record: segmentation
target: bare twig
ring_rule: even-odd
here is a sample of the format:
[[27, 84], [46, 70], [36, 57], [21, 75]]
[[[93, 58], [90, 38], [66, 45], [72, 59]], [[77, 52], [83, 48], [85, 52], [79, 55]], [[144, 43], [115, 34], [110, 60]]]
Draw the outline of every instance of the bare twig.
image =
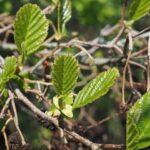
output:
[[106, 122], [111, 119], [117, 116], [122, 115], [122, 111], [121, 113], [116, 113], [113, 115], [107, 117], [99, 121], [95, 124], [89, 126], [83, 131], [86, 132], [87, 132], [87, 131], [92, 129], [104, 123], [105, 122]]
[[125, 78], [128, 64], [130, 59], [131, 54], [131, 50], [130, 52], [129, 50], [127, 58], [124, 69], [123, 70], [122, 84], [122, 102], [124, 106], [125, 103]]
[[143, 69], [146, 70], [146, 67], [139, 63], [131, 60], [129, 60], [129, 64], [134, 65]]
[[129, 78], [129, 82], [132, 89], [133, 89], [133, 81], [132, 74], [131, 67], [132, 66], [128, 65], [128, 70]]
[[7, 136], [5, 131], [7, 126], [9, 123], [9, 122], [13, 120], [13, 118], [11, 116], [5, 123], [5, 124], [2, 129], [1, 131], [2, 131], [5, 141], [6, 150], [9, 150], [9, 146]]
[[147, 47], [144, 48], [136, 52], [132, 53], [131, 57], [135, 57], [140, 55], [147, 51]]
[[111, 34], [112, 32], [113, 34], [115, 30], [119, 28], [119, 24], [114, 25], [113, 27], [109, 27], [109, 25], [107, 25], [101, 30], [100, 35], [103, 36], [107, 36]]
[[124, 24], [124, 22], [126, 11], [127, 4], [127, 0], [122, 0], [122, 6], [121, 19], [122, 24]]
[[9, 96], [8, 98], [5, 103], [5, 104], [2, 109], [0, 113], [0, 118], [3, 118], [4, 116], [5, 111], [8, 109], [9, 104], [11, 100], [11, 98]]
[[16, 129], [17, 129], [20, 136], [22, 145], [25, 145], [26, 143], [23, 135], [19, 127], [18, 118], [16, 107], [14, 100], [14, 97], [12, 93], [10, 92], [12, 91], [9, 91], [9, 95], [11, 98], [11, 103], [13, 110], [14, 114], [13, 121], [14, 119], [14, 123], [16, 127]]
[[125, 148], [125, 145], [123, 144], [100, 144], [92, 142], [91, 141], [87, 139], [72, 131], [68, 131], [64, 129], [64, 133], [65, 132], [69, 135], [70, 135], [74, 138], [82, 143], [93, 150], [101, 150], [101, 148], [110, 149], [121, 149]]
[[150, 91], [150, 37], [149, 35], [148, 44], [148, 55], [147, 53], [148, 57], [148, 61], [147, 59], [148, 62], [147, 69], [147, 91]]
[[52, 85], [52, 83], [48, 83], [43, 81], [35, 80], [25, 79], [24, 78], [25, 82], [35, 84], [40, 84], [48, 86]]
[[4, 33], [5, 32], [13, 27], [13, 24], [11, 24], [1, 29], [0, 30], [0, 34]]
[[51, 107], [50, 106], [50, 101], [43, 95], [45, 94], [41, 92], [41, 91], [33, 89], [27, 89], [24, 91], [32, 93], [39, 96], [43, 101], [44, 102], [45, 102], [46, 109], [47, 108]]
[[[14, 91], [19, 100], [24, 103], [34, 114], [41, 117], [46, 120], [50, 121], [57, 129], [60, 129], [58, 122], [58, 120], [49, 116], [42, 112], [33, 104], [24, 96], [18, 88], [14, 86], [14, 85], [13, 83], [12, 88], [14, 88]], [[65, 129], [64, 128], [64, 132], [68, 134], [69, 135], [73, 136], [76, 140], [84, 144], [89, 147], [93, 150], [96, 150], [101, 148], [105, 148], [110, 149], [108, 148], [119, 149], [125, 147], [125, 145], [123, 144], [98, 144], [94, 143], [87, 139], [72, 131], [68, 131]]]
[[15, 93], [19, 100], [21, 100], [34, 114], [43, 118], [44, 119], [48, 120], [49, 121], [56, 127], [58, 127], [58, 123], [57, 119], [51, 117], [46, 115], [46, 114], [41, 111], [27, 99], [15, 85], [13, 83], [12, 87], [13, 85], [12, 89], [13, 88]]
[[[85, 53], [86, 53], [91, 60], [92, 63], [94, 63], [94, 59], [91, 55], [85, 48], [78, 44], [74, 44], [75, 47], [78, 48]], [[76, 54], [75, 57], [77, 56]]]
[[150, 27], [147, 28], [141, 31], [135, 35], [131, 36], [134, 38], [138, 37], [143, 34], [149, 32], [150, 32]]
[[118, 41], [123, 33], [124, 33], [125, 27], [124, 25], [123, 25], [116, 37], [113, 39], [112, 44], [113, 45], [115, 45]]

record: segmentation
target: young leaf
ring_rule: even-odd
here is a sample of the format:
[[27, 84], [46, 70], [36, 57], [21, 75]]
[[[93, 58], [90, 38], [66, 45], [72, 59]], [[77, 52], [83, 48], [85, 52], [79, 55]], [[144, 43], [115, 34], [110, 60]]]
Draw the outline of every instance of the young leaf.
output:
[[73, 108], [79, 108], [90, 103], [99, 98], [107, 93], [109, 89], [114, 83], [116, 79], [119, 75], [119, 73], [117, 69], [115, 68], [112, 69], [99, 74], [96, 78], [91, 81], [80, 91], [75, 100], [73, 106]]
[[46, 37], [48, 33], [48, 29], [49, 23], [41, 9], [36, 5], [34, 4], [29, 4], [31, 3], [24, 5], [17, 13], [15, 20], [14, 27], [14, 39], [18, 49], [22, 55], [27, 55], [31, 54], [35, 52], [39, 49]]
[[60, 109], [59, 103], [59, 99], [56, 95], [54, 98], [53, 96], [53, 103], [57, 109]]
[[49, 111], [46, 111], [46, 114], [50, 116], [57, 117], [61, 115], [61, 113], [59, 109], [54, 105], [56, 104], [52, 104]]
[[150, 10], [150, 0], [133, 0], [133, 2], [132, 2], [130, 7], [129, 10], [129, 18], [134, 21], [138, 20], [142, 17], [148, 14]]
[[65, 32], [65, 28], [66, 24], [70, 19], [71, 17], [71, 1], [69, 0], [65, 0], [64, 4], [63, 5], [63, 9], [62, 14], [63, 12], [62, 21], [62, 32]]
[[136, 102], [132, 108], [127, 112], [127, 131], [126, 136], [127, 150], [134, 150], [143, 149], [149, 146], [150, 146], [150, 92], [144, 94], [144, 96]]
[[73, 116], [72, 107], [73, 106], [66, 104], [64, 108], [64, 109], [61, 110], [64, 115], [70, 118], [74, 117]]
[[6, 83], [11, 79], [17, 77], [13, 74], [15, 74], [16, 68], [16, 58], [14, 57], [7, 57], [4, 62], [4, 67], [3, 65], [2, 73], [0, 75], [0, 91], [4, 88]]
[[77, 61], [73, 56], [67, 55], [56, 56], [52, 69], [52, 80], [54, 88], [56, 91], [58, 95], [66, 95], [70, 93], [73, 89], [76, 83], [78, 77], [79, 71], [79, 66]]
[[56, 36], [58, 36], [55, 38], [59, 38], [58, 39], [62, 37], [64, 34], [65, 36], [66, 28], [66, 23], [70, 20], [71, 16], [71, 0], [59, 0], [58, 5], [58, 32]]
[[73, 94], [71, 92], [70, 94], [63, 97], [63, 101], [66, 105], [67, 104], [71, 105], [73, 102]]

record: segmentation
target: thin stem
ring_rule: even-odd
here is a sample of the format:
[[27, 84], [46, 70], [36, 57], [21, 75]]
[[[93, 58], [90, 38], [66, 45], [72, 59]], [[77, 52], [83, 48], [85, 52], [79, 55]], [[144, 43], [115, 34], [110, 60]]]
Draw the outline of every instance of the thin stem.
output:
[[147, 47], [144, 48], [136, 52], [132, 53], [131, 57], [135, 57], [140, 55], [147, 51]]
[[22, 145], [25, 145], [26, 143], [23, 135], [19, 127], [18, 118], [16, 107], [14, 100], [14, 97], [12, 93], [11, 92], [10, 90], [9, 93], [9, 94], [11, 98], [11, 104], [13, 109], [14, 115], [14, 120], [13, 118], [14, 122], [14, 123], [16, 127], [16, 129], [17, 129], [20, 136]]
[[[33, 103], [28, 100], [28, 98], [26, 98], [16, 86], [12, 83], [12, 87], [10, 88], [13, 88], [16, 95], [20, 101], [24, 103], [35, 115], [39, 116], [44, 119], [51, 122], [57, 129], [60, 129], [58, 122], [59, 121], [55, 118], [53, 118], [44, 113], [37, 108]], [[64, 132], [69, 135], [70, 135], [76, 140], [87, 146], [93, 150], [96, 150], [101, 148], [114, 149], [120, 149], [125, 148], [125, 145], [123, 144], [102, 144], [94, 143], [91, 141], [81, 136], [75, 132], [73, 131], [69, 131], [65, 129], [64, 128]], [[69, 136], [66, 137], [70, 138]]]
[[127, 4], [127, 0], [122, 0], [122, 6], [121, 19], [121, 23], [124, 24], [123, 22], [124, 22], [126, 11]]
[[139, 63], [134, 61], [129, 60], [129, 62], [132, 66], [133, 65], [140, 67], [142, 69], [146, 70], [146, 67]]
[[131, 51], [129, 51], [128, 54], [125, 66], [123, 70], [122, 84], [122, 102], [124, 106], [125, 103], [125, 81], [126, 73], [129, 62], [131, 54]]
[[48, 86], [52, 85], [52, 83], [48, 83], [43, 81], [33, 80], [27, 79], [23, 79], [26, 81], [24, 82], [35, 84], [40, 84]]
[[148, 46], [148, 59], [147, 72], [147, 91], [150, 91], [150, 37], [149, 35]]
[[133, 81], [132, 74], [131, 67], [132, 66], [128, 65], [128, 70], [129, 78], [129, 82], [132, 89], [133, 89]]
[[6, 150], [9, 150], [9, 146], [7, 136], [5, 131], [7, 126], [9, 123], [9, 122], [13, 120], [13, 118], [11, 116], [5, 123], [5, 124], [2, 129], [1, 131], [3, 134], [5, 142]]
[[102, 144], [94, 143], [87, 139], [72, 131], [69, 131], [64, 129], [64, 132], [76, 139], [85, 145], [93, 150], [100, 150], [101, 148], [108, 149], [121, 149], [125, 148], [125, 145], [123, 144]]
[[122, 112], [118, 112], [120, 113], [116, 113], [103, 119], [99, 121], [95, 124], [88, 126], [84, 131], [84, 132], [88, 132], [87, 131], [96, 127], [104, 123], [117, 116], [122, 115]]
[[59, 41], [61, 37], [60, 33], [61, 35], [61, 0], [58, 0], [57, 13], [58, 13], [57, 16], [57, 37], [56, 37], [58, 41]]
[[10, 101], [11, 101], [11, 98], [9, 96], [8, 98], [5, 103], [5, 104], [2, 109], [0, 113], [0, 118], [3, 118], [4, 116], [5, 111], [8, 109]]

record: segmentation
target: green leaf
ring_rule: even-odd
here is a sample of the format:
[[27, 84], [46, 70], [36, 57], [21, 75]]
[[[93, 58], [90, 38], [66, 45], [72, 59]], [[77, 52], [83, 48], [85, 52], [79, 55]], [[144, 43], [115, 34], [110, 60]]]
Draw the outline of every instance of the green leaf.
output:
[[65, 0], [65, 2], [63, 4], [63, 10], [62, 14], [63, 12], [62, 19], [62, 32], [65, 32], [66, 23], [70, 20], [71, 16], [71, 0]]
[[130, 7], [129, 10], [129, 16], [130, 20], [131, 20], [135, 21], [140, 19], [142, 17], [148, 14], [150, 10], [150, 0], [133, 0], [133, 2], [132, 2]]
[[53, 96], [53, 103], [57, 109], [60, 109], [59, 103], [59, 99], [56, 95], [54, 98]]
[[63, 35], [65, 35], [66, 31], [66, 25], [69, 20], [70, 20], [71, 16], [71, 0], [59, 0], [58, 5], [58, 31], [57, 35], [56, 35], [59, 40]]
[[52, 0], [52, 1], [55, 5], [58, 1], [59, 0]]
[[150, 92], [144, 94], [144, 96], [136, 102], [132, 108], [127, 112], [127, 131], [126, 136], [127, 150], [135, 150], [142, 149], [147, 147], [150, 146]]
[[37, 51], [42, 45], [48, 33], [48, 29], [49, 23], [41, 9], [36, 5], [34, 4], [29, 4], [31, 3], [24, 5], [17, 13], [15, 20], [14, 27], [14, 39], [19, 51], [23, 56], [24, 58], [24, 55], [28, 55], [33, 53]]
[[63, 97], [63, 101], [65, 104], [69, 104], [69, 105], [73, 103], [73, 94], [71, 92], [70, 94]]
[[14, 75], [16, 70], [16, 66], [17, 64], [16, 63], [17, 61], [15, 57], [13, 55], [12, 57], [8, 57], [5, 59], [3, 69], [1, 74], [0, 75], [0, 91], [4, 88], [6, 83], [11, 79], [17, 77]]
[[49, 111], [46, 111], [46, 114], [50, 116], [57, 117], [61, 115], [61, 113], [59, 109], [57, 108], [56, 108], [55, 104], [52, 104]]
[[87, 103], [91, 103], [95, 100], [106, 94], [111, 86], [113, 85], [116, 79], [119, 75], [119, 73], [117, 69], [115, 68], [109, 70], [99, 74], [96, 78], [91, 81], [80, 91], [75, 100], [73, 106], [73, 108], [79, 108], [83, 106], [89, 104]]
[[133, 120], [133, 118], [129, 115], [127, 115], [127, 121], [126, 136], [126, 142], [127, 144], [126, 149], [129, 150], [138, 150], [137, 145], [137, 141], [138, 143], [137, 138], [139, 134], [138, 128], [137, 127]]
[[73, 110], [71, 105], [66, 104], [64, 108], [62, 109], [62, 113], [66, 116], [70, 118], [74, 117], [73, 116], [73, 114], [72, 110]]
[[54, 63], [52, 67], [52, 80], [54, 88], [58, 95], [66, 95], [70, 93], [72, 93], [71, 92], [75, 86], [78, 77], [79, 71], [79, 66], [77, 61], [73, 56], [69, 55], [60, 55], [62, 56], [57, 56], [54, 61]]

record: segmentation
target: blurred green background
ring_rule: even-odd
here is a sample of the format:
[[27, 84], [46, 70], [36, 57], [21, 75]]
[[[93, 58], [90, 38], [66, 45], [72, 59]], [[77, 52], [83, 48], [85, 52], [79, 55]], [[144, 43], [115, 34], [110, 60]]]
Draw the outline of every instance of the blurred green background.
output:
[[[73, 13], [72, 14], [72, 18], [71, 22], [72, 22], [74, 26], [73, 28], [77, 30], [77, 28], [74, 28], [76, 27], [84, 29], [84, 27], [89, 28], [95, 28], [99, 29], [109, 23], [111, 25], [117, 22], [120, 17], [120, 9], [121, 1], [111, 0], [72, 0], [72, 9]], [[15, 14], [20, 7], [26, 3], [28, 3], [29, 2], [38, 4], [41, 8], [44, 8], [50, 4], [51, 4], [51, 0], [0, 0], [0, 13], [6, 13], [15, 15]]]

